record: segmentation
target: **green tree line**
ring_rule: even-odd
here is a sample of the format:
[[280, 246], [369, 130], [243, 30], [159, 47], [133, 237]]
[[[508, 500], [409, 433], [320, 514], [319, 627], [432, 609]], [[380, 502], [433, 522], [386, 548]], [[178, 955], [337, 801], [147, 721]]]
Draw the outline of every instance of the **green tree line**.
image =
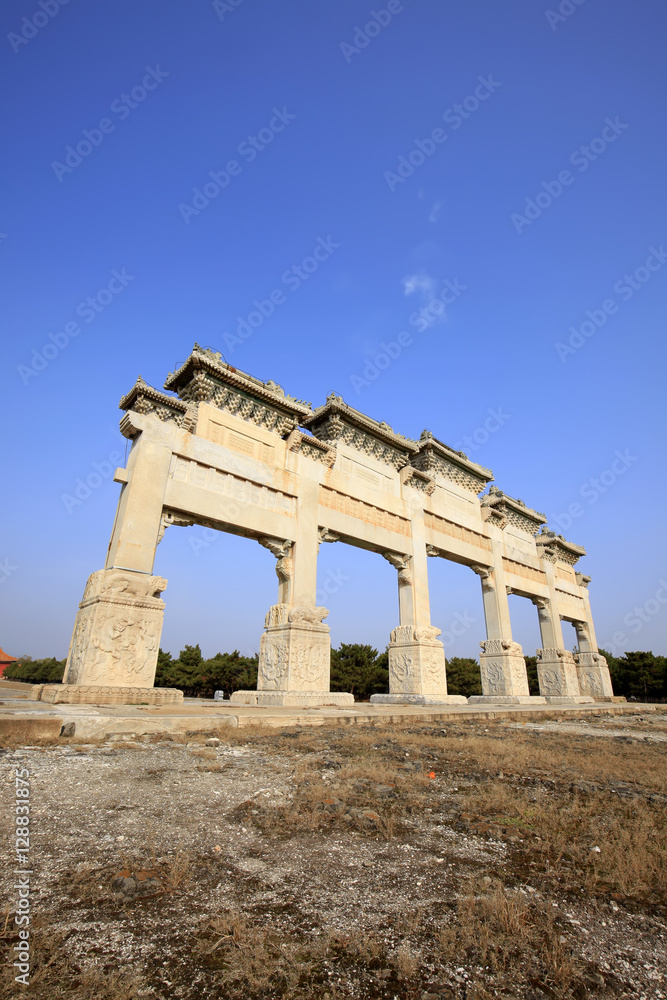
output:
[[[239, 689], [253, 690], [257, 683], [258, 656], [243, 656], [236, 650], [204, 659], [199, 645], [186, 645], [177, 658], [159, 649], [155, 686], [179, 688], [188, 697], [211, 698], [216, 690], [223, 690], [226, 698]], [[343, 644], [331, 650], [331, 691], [352, 693], [357, 700], [368, 700], [372, 694], [388, 692], [388, 652], [380, 652], [368, 644]], [[639, 651], [627, 652], [620, 658], [600, 649], [608, 663], [615, 694], [643, 701], [667, 701], [667, 657]], [[25, 657], [5, 669], [4, 678], [33, 683], [57, 683], [62, 681], [66, 661], [53, 658], [35, 660]], [[478, 660], [471, 658], [452, 657], [447, 660], [448, 693], [468, 696], [482, 693]], [[526, 656], [530, 694], [539, 694], [536, 657]]]

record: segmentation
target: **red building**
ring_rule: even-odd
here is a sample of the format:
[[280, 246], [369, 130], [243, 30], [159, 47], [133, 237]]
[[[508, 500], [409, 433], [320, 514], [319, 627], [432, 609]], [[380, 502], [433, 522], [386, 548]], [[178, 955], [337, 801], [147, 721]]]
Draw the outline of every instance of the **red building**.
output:
[[6, 668], [11, 664], [17, 662], [17, 658], [11, 656], [7, 654], [0, 648], [0, 677], [2, 677]]

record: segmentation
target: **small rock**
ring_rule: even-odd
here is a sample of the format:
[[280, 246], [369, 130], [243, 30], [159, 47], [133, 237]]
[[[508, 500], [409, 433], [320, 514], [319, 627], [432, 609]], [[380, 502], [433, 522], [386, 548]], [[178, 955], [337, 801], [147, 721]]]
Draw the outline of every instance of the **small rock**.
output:
[[368, 859], [364, 859], [366, 860], [363, 860], [362, 864], [364, 868], [373, 868], [374, 866], [374, 862]]
[[217, 738], [213, 737], [214, 738], [209, 738], [206, 742], [206, 746], [211, 747], [217, 747], [221, 745], [221, 740]]
[[601, 853], [601, 851], [600, 847], [596, 845], [590, 848], [591, 852], [600, 853]]
[[322, 800], [322, 808], [329, 812], [340, 812], [344, 809], [345, 805], [339, 798], [333, 796]]
[[488, 876], [484, 876], [482, 880], [483, 883], [488, 886], [492, 883], [492, 878]]

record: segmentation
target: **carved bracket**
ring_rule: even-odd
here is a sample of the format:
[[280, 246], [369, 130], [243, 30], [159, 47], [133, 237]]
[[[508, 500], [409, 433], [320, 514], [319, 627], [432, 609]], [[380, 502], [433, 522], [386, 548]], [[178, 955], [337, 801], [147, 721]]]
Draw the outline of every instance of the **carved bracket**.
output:
[[398, 579], [399, 585], [408, 585], [412, 584], [412, 576], [410, 570], [411, 557], [407, 555], [383, 551], [381, 554], [394, 568], [398, 570]]
[[292, 541], [268, 537], [257, 538], [260, 545], [270, 550], [277, 560], [276, 567], [276, 571], [278, 578], [281, 583], [286, 583], [291, 579], [292, 571], [291, 559]]
[[425, 472], [408, 465], [400, 470], [399, 475], [401, 484], [406, 485], [423, 492], [429, 496], [433, 494], [436, 484], [434, 479]]
[[164, 536], [167, 527], [172, 525], [179, 526], [188, 527], [196, 524], [195, 520], [174, 512], [165, 510], [162, 515], [158, 532], [157, 541], [156, 545], [161, 542]]
[[474, 573], [481, 578], [482, 586], [482, 590], [485, 592], [491, 592], [495, 589], [495, 585], [493, 572], [493, 568], [479, 564], [471, 564], [470, 567]]
[[340, 540], [340, 535], [333, 531], [325, 527], [318, 527], [318, 550], [321, 543], [324, 542], [332, 543]]

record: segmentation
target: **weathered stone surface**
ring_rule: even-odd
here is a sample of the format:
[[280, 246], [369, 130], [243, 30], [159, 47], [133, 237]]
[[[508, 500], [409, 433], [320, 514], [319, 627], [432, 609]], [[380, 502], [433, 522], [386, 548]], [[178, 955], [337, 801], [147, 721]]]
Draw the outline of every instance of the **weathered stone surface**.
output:
[[196, 345], [185, 363], [167, 377], [164, 393], [139, 380], [122, 401], [121, 431], [132, 443], [126, 468], [116, 470], [121, 492], [105, 567], [90, 577], [77, 615], [62, 693], [85, 701], [87, 689], [149, 689], [154, 682], [164, 606], [160, 596], [167, 582], [153, 573], [156, 547], [166, 530], [191, 525], [234, 532], [257, 541], [274, 555], [279, 590], [261, 638], [258, 691], [234, 693], [235, 704], [283, 705], [350, 704], [352, 695], [329, 693], [329, 631], [318, 594], [317, 557], [320, 543], [351, 543], [384, 557], [396, 571], [400, 624], [393, 632], [389, 650], [390, 692], [379, 703], [445, 704], [453, 700], [447, 691], [444, 651], [431, 620], [427, 564], [429, 555], [469, 566], [481, 579], [486, 635], [481, 656], [482, 699], [513, 703], [530, 698], [521, 647], [513, 642], [507, 594], [516, 593], [537, 604], [544, 650], [563, 651], [561, 618], [573, 623], [578, 635], [577, 692], [571, 659], [543, 659], [541, 681], [547, 698], [613, 697], [608, 671], [597, 650], [587, 589], [590, 579], [573, 569], [584, 550], [545, 528], [545, 516], [492, 485], [493, 474], [426, 431], [415, 441], [355, 409], [333, 392], [318, 409], [290, 395], [272, 380], [263, 382], [226, 364], [219, 353]]
[[86, 685], [63, 684], [59, 685], [34, 685], [30, 696], [32, 700], [39, 700], [54, 704], [129, 705], [133, 704], [166, 705], [175, 705], [183, 703], [183, 692], [177, 689], [148, 687], [124, 687], [113, 685]]
[[550, 703], [556, 704], [581, 703], [590, 703], [594, 700], [588, 695], [583, 695], [580, 691], [576, 665], [573, 654], [563, 649], [557, 648], [537, 649], [537, 666], [540, 694]]
[[578, 682], [581, 693], [588, 695], [595, 701], [605, 701], [613, 699], [613, 689], [606, 659], [598, 653], [592, 652], [580, 652], [574, 656], [577, 667]]

